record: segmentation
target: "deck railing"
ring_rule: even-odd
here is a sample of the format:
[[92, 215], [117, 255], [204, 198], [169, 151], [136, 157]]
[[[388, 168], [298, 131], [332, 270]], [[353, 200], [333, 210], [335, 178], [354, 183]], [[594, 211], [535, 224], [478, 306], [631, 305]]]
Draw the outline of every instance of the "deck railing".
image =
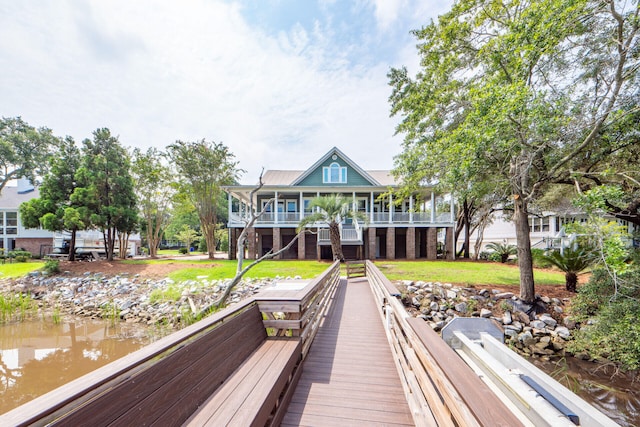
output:
[[[306, 355], [327, 309], [329, 300], [339, 282], [340, 264], [336, 262], [319, 276], [310, 282], [301, 291], [284, 293], [278, 297], [268, 293], [244, 300], [90, 373], [58, 388], [0, 416], [0, 425], [24, 426], [31, 425], [65, 425], [64, 417], [82, 418], [87, 414], [94, 414], [97, 419], [86, 418], [88, 424], [106, 426], [107, 422], [98, 421], [98, 416], [116, 418], [126, 424], [128, 417], [145, 417], [137, 408], [159, 414], [169, 410], [172, 417], [188, 417], [222, 382], [227, 374], [242, 362], [258, 343], [248, 337], [274, 335], [302, 341], [302, 358]], [[234, 333], [241, 339], [231, 345], [229, 336]], [[180, 406], [181, 415], [172, 410], [173, 405]], [[169, 387], [171, 392], [159, 391], [161, 387]], [[204, 375], [214, 377], [211, 381], [203, 380]], [[166, 417], [165, 423], [174, 423]]]
[[399, 298], [400, 294], [393, 284], [384, 276], [372, 262], [366, 260], [366, 273], [372, 288], [381, 315], [385, 321], [387, 336], [394, 356], [409, 405], [417, 425], [462, 426], [516, 426], [522, 424], [488, 387], [430, 327], [421, 319], [413, 318], [408, 314]]

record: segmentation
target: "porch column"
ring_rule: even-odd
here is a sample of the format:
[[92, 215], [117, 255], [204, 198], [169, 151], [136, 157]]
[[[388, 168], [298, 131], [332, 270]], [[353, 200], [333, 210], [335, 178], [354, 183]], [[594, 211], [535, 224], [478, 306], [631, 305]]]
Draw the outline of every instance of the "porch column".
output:
[[389, 217], [388, 221], [390, 225], [393, 221], [393, 214], [394, 210], [393, 197], [391, 193], [389, 195]]
[[386, 246], [386, 258], [391, 260], [396, 258], [395, 257], [395, 228], [391, 227], [389, 227], [388, 229], [387, 227]]
[[256, 260], [256, 242], [257, 240], [256, 229], [252, 227], [248, 229], [247, 235], [248, 247], [248, 259]]
[[370, 223], [373, 224], [374, 222], [374, 195], [373, 190], [370, 194]]
[[300, 260], [304, 260], [306, 256], [306, 234], [301, 234], [303, 235], [300, 235], [297, 242], [298, 250], [298, 259]]
[[409, 222], [412, 223], [413, 223], [413, 201], [414, 203], [413, 195], [411, 195], [409, 201]]
[[232, 260], [236, 259], [237, 239], [237, 229], [233, 228], [229, 228], [228, 231], [229, 235], [228, 256], [228, 260]]
[[368, 257], [371, 261], [376, 259], [376, 228], [372, 227], [368, 228]]
[[416, 260], [416, 238], [415, 227], [407, 227], [406, 244], [406, 258], [409, 260]]
[[429, 227], [427, 230], [427, 259], [432, 260], [437, 259], [437, 228], [433, 227]]
[[[274, 227], [273, 230], [273, 251], [274, 253], [281, 249], [282, 248], [281, 233], [281, 229], [278, 227]], [[281, 258], [280, 254], [273, 259], [281, 259]]]
[[[274, 206], [273, 205], [274, 219], [274, 223], [277, 224], [279, 223], [278, 203], [278, 191], [275, 191]], [[275, 243], [275, 236], [274, 238], [274, 245]]]
[[435, 223], [435, 197], [433, 191], [431, 194], [431, 223]]
[[302, 221], [304, 217], [304, 213], [303, 196], [303, 192], [301, 191], [299, 195], [299, 220]]
[[[230, 191], [228, 194], [228, 222], [231, 222], [232, 220], [232, 197]], [[239, 207], [241, 204], [241, 202], [239, 202]], [[228, 258], [231, 259], [233, 258]], [[241, 213], [240, 214], [241, 216]]]
[[448, 226], [445, 230], [445, 252], [446, 250], [445, 258], [449, 260], [455, 260], [455, 244], [453, 236], [454, 236], [453, 228]]

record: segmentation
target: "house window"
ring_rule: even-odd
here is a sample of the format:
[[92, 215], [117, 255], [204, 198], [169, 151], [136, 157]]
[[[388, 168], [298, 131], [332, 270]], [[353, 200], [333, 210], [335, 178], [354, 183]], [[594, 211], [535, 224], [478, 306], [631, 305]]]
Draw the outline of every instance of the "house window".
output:
[[323, 183], [347, 183], [347, 168], [339, 165], [336, 161], [327, 166], [323, 167]]
[[18, 222], [17, 217], [17, 212], [4, 212], [4, 218], [2, 218], [2, 214], [0, 214], [0, 230], [0, 234], [12, 235], [16, 235], [18, 230], [17, 229]]
[[297, 202], [294, 200], [289, 200], [286, 202], [287, 208], [287, 212], [290, 213], [295, 213], [297, 210]]
[[303, 206], [305, 214], [306, 213], [310, 213], [312, 212], [311, 203], [312, 199], [306, 199], [306, 197], [303, 201]]

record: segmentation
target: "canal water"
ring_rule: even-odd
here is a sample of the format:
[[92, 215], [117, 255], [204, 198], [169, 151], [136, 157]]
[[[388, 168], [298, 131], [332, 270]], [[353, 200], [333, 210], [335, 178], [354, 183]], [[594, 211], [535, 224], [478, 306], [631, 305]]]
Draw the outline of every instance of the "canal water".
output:
[[[0, 326], [0, 413], [6, 412], [32, 399], [134, 351], [165, 335], [167, 331], [153, 330], [141, 325], [97, 320], [76, 319], [75, 321], [56, 324], [34, 321]], [[539, 359], [531, 359], [533, 363], [623, 426], [640, 426], [640, 379], [615, 372], [611, 366], [607, 368], [572, 358], [547, 363]]]
[[544, 361], [540, 359], [529, 359], [532, 363], [595, 407], [622, 426], [640, 427], [640, 375], [627, 374], [620, 372], [611, 365], [603, 365], [577, 359], [572, 357], [551, 361]]
[[109, 321], [80, 319], [75, 321], [56, 324], [50, 322], [32, 321], [13, 324], [0, 325], [0, 413], [6, 412], [32, 399], [145, 346], [158, 337], [149, 335], [147, 328], [137, 324], [113, 323]]

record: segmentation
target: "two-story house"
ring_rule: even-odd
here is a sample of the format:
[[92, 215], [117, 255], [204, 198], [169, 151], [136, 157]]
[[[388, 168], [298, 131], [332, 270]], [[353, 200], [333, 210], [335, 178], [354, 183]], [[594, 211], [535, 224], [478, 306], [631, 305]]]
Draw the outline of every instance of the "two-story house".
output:
[[[369, 220], [365, 223], [347, 220], [341, 224], [341, 238], [345, 259], [435, 259], [439, 257], [453, 259], [455, 254], [453, 231], [455, 218], [453, 200], [447, 195], [436, 195], [431, 187], [424, 187], [420, 192], [401, 200], [394, 198], [394, 191], [399, 186], [388, 170], [364, 170], [338, 149], [334, 147], [307, 170], [269, 170], [264, 172], [262, 179], [264, 185], [253, 196], [253, 205], [250, 199], [252, 191], [257, 187], [252, 185], [225, 186], [229, 203], [229, 259], [235, 258], [238, 235], [246, 224], [250, 206], [258, 212], [265, 208], [265, 212], [249, 232], [247, 255], [248, 259], [254, 259], [272, 249], [277, 250], [286, 246], [296, 236], [296, 227], [303, 218], [312, 212], [310, 205], [312, 199], [321, 195], [341, 194], [350, 200], [352, 209], [362, 212]], [[289, 259], [332, 259], [327, 225], [314, 223], [310, 228], [314, 231], [300, 239], [280, 258]]]

